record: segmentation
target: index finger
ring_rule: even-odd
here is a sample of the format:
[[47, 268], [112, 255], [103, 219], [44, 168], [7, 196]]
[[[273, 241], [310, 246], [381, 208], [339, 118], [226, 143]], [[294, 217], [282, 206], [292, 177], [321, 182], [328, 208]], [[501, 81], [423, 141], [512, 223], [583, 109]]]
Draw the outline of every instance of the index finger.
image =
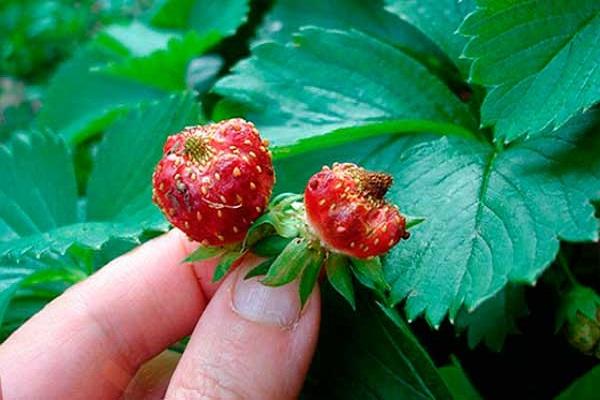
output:
[[0, 371], [5, 397], [10, 398], [68, 398], [72, 399], [115, 398], [120, 395], [140, 365], [162, 351], [170, 344], [190, 333], [205, 308], [208, 296], [204, 292], [214, 293], [214, 287], [207, 278], [214, 268], [214, 262], [197, 266], [198, 274], [187, 264], [180, 264], [194, 247], [180, 231], [175, 230], [147, 243], [110, 263], [87, 280], [71, 288], [36, 315], [9, 338], [0, 348]]

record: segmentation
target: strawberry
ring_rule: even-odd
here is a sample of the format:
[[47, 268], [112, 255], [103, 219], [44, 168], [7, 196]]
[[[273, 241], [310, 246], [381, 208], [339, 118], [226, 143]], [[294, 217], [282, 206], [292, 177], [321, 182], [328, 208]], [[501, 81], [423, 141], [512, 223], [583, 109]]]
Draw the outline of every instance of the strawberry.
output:
[[298, 279], [301, 304], [305, 304], [323, 271], [334, 289], [346, 299], [352, 308], [356, 307], [352, 275], [363, 285], [372, 289], [384, 303], [388, 299], [390, 287], [386, 280], [380, 255], [386, 252], [403, 238], [409, 238], [408, 229], [424, 222], [423, 218], [402, 216], [395, 206], [386, 202], [384, 196], [392, 182], [392, 177], [383, 173], [371, 172], [350, 163], [335, 163], [332, 168], [326, 167], [311, 177], [306, 187], [304, 196], [291, 193], [283, 193], [274, 198], [263, 215], [250, 228], [242, 246], [243, 250], [265, 257], [265, 261], [248, 273], [248, 276], [265, 275], [261, 282], [270, 286], [281, 286]]
[[257, 130], [253, 124], [242, 119], [231, 119], [208, 125], [188, 127], [181, 132], [168, 137], [163, 149], [163, 157], [156, 166], [153, 176], [153, 200], [173, 225], [181, 229], [192, 239], [206, 246], [220, 246], [241, 242], [250, 226], [264, 211], [270, 198], [275, 180], [271, 154], [266, 140], [262, 140]]
[[356, 258], [365, 259], [385, 253], [402, 238], [408, 238], [405, 219], [395, 207], [384, 200], [384, 196], [392, 183], [392, 176], [382, 173], [368, 171], [354, 164], [348, 163], [335, 163], [332, 168], [326, 167], [311, 177], [305, 190], [305, 202], [307, 221], [311, 229], [320, 239], [323, 246], [337, 253], [341, 253]]

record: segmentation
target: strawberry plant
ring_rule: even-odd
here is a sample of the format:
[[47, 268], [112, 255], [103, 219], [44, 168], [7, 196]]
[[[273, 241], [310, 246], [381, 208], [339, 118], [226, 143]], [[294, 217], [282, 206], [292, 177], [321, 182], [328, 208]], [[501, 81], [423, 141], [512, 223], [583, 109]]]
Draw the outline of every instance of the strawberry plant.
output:
[[600, 5], [599, 1], [403, 0], [256, 0], [181, 0], [80, 2], [75, 9], [63, 1], [29, 0], [22, 4], [11, 0], [0, 6], [0, 334], [3, 340], [50, 301], [127, 250], [176, 226], [202, 245], [189, 259], [221, 258], [214, 279], [219, 280], [248, 252], [266, 260], [248, 275], [264, 275], [263, 283], [277, 287], [298, 278], [303, 302], [319, 279], [324, 300], [320, 342], [302, 396], [306, 398], [541, 398], [584, 399], [597, 397], [600, 350], [600, 221], [600, 114]]

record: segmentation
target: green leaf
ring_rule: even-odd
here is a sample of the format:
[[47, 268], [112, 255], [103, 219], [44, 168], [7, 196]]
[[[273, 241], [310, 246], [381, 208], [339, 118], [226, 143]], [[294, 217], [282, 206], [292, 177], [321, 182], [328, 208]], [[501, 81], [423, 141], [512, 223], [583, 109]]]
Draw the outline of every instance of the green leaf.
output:
[[267, 14], [259, 31], [256, 42], [271, 41], [287, 42], [299, 29], [305, 26], [317, 26], [321, 28], [340, 30], [346, 30], [350, 27], [385, 42], [423, 56], [438, 55], [434, 46], [427, 42], [417, 30], [384, 9], [382, 0], [363, 1], [359, 0], [331, 0], [327, 1], [315, 0], [281, 0], [276, 2], [272, 10]]
[[101, 71], [100, 67], [112, 62], [122, 59], [123, 55], [93, 42], [78, 51], [73, 58], [62, 64], [50, 82], [48, 89], [43, 99], [43, 105], [37, 118], [36, 123], [40, 126], [45, 126], [59, 133], [70, 142], [75, 143], [83, 141], [91, 135], [103, 130], [119, 116], [138, 103], [163, 98], [167, 95], [164, 91], [149, 87], [136, 82], [113, 76]]
[[50, 252], [64, 254], [72, 245], [79, 244], [87, 248], [99, 249], [110, 240], [118, 238], [136, 241], [146, 231], [164, 231], [168, 226], [158, 209], [151, 203], [151, 176], [154, 165], [160, 157], [162, 144], [166, 136], [196, 121], [198, 113], [197, 105], [190, 94], [171, 98], [134, 111], [108, 132], [98, 151], [96, 166], [90, 179], [87, 207], [78, 217], [75, 179], [71, 159], [62, 138], [46, 133], [33, 133], [28, 136], [19, 135], [6, 146], [0, 146], [0, 181], [7, 182], [0, 190], [0, 258], [7, 255], [18, 258], [25, 254], [37, 256]]
[[127, 23], [110, 25], [99, 32], [97, 36], [94, 40], [118, 51], [119, 53], [138, 57], [142, 57], [150, 55], [155, 52], [165, 49], [170, 41], [179, 37], [179, 33], [172, 31], [162, 31], [156, 30], [136, 20]]
[[146, 230], [157, 231], [164, 231], [168, 230], [168, 225], [162, 215], [151, 208], [147, 208], [138, 212], [129, 219], [120, 221], [84, 222], [75, 223], [50, 229], [46, 231], [34, 233], [28, 233], [23, 236], [4, 243], [0, 243], [0, 258], [8, 256], [19, 259], [24, 255], [38, 256], [52, 251], [63, 255], [72, 245], [79, 244], [95, 250], [100, 250], [107, 241], [113, 238], [121, 238], [135, 241], [139, 243], [139, 238]]
[[453, 398], [463, 400], [482, 400], [481, 396], [474, 387], [458, 361], [455, 357], [451, 357], [453, 362], [450, 364], [440, 368], [439, 372], [443, 379], [446, 383], [452, 394]]
[[69, 285], [62, 282], [51, 282], [43, 285], [38, 285], [34, 288], [20, 287], [10, 301], [9, 305], [5, 310], [4, 319], [0, 328], [0, 343], [7, 337], [54, 298], [66, 290]]
[[342, 295], [354, 310], [356, 310], [356, 304], [353, 284], [352, 281], [352, 277], [350, 273], [350, 262], [348, 258], [342, 255], [334, 253], [330, 253], [325, 262], [325, 267], [328, 279], [333, 288], [341, 295]]
[[317, 282], [323, 261], [324, 252], [318, 251], [310, 251], [307, 256], [309, 259], [302, 272], [299, 285], [299, 294], [302, 308], [303, 308], [314, 289]]
[[384, 295], [390, 290], [390, 286], [386, 280], [380, 258], [378, 257], [374, 257], [366, 260], [354, 258], [350, 258], [351, 264], [351, 268], [356, 278], [364, 285], [372, 289], [376, 290], [379, 294]]
[[480, 0], [478, 10], [467, 18], [461, 28], [461, 33], [473, 37], [464, 50], [465, 56], [473, 59], [470, 78], [474, 82], [486, 86], [489, 90], [482, 107], [482, 121], [484, 125], [495, 125], [495, 137], [500, 141], [510, 141], [520, 137], [537, 134], [547, 127], [557, 129], [579, 112], [590, 107], [600, 99], [600, 70], [597, 66], [600, 55], [600, 46], [596, 45], [600, 33], [600, 2], [593, 0], [583, 0], [576, 2], [565, 0], [514, 2], [499, 0]]
[[[345, 129], [362, 130], [358, 135], [368, 135], [382, 123], [387, 123], [384, 129], [388, 132], [428, 130], [470, 135], [468, 128], [474, 128], [475, 121], [466, 105], [461, 103], [442, 82], [416, 61], [397, 48], [377, 39], [355, 31], [347, 32], [305, 27], [289, 45], [268, 42], [254, 47], [252, 57], [238, 64], [230, 75], [216, 83], [216, 92], [251, 109], [247, 117], [254, 121], [275, 146], [292, 146], [309, 137], [314, 138], [333, 131]], [[335, 144], [339, 144], [340, 138], [334, 134]]]
[[19, 134], [5, 145], [0, 145], [0, 212], [0, 256], [17, 250], [14, 241], [32, 235], [39, 235], [59, 227], [77, 222], [76, 207], [77, 197], [73, 167], [69, 152], [61, 139], [45, 132], [36, 132], [29, 135]]
[[132, 22], [125, 25], [114, 25], [104, 29], [86, 46], [79, 51], [72, 59], [64, 63], [52, 79], [37, 121], [38, 126], [46, 126], [65, 136], [70, 142], [77, 143], [82, 141], [106, 128], [118, 117], [139, 104], [165, 98], [172, 92], [178, 92], [187, 88], [186, 78], [188, 64], [196, 57], [202, 54], [219, 42], [222, 36], [216, 32], [199, 34], [193, 31], [185, 33], [157, 31], [138, 22]]
[[232, 251], [226, 253], [222, 255], [216, 267], [212, 278], [212, 282], [217, 282], [224, 277], [231, 268], [236, 261], [242, 257], [246, 253], [241, 253], [237, 251]]
[[[320, 28], [343, 31], [352, 29], [363, 33], [400, 49], [408, 55], [425, 66], [431, 73], [446, 81], [451, 81], [455, 79], [455, 68], [445, 54], [428, 38], [416, 28], [384, 9], [384, 0], [330, 0], [326, 1], [318, 0], [278, 0], [266, 15], [255, 39], [253, 45], [267, 41], [276, 41], [282, 43], [289, 41], [296, 32], [306, 26], [315, 26]], [[227, 106], [231, 106], [231, 102], [224, 102]]]
[[10, 302], [23, 280], [33, 272], [32, 268], [12, 266], [0, 266], [0, 326], [2, 325], [6, 311]]
[[258, 276], [266, 275], [270, 267], [275, 259], [275, 257], [272, 257], [262, 262], [258, 265], [252, 269], [245, 275], [244, 279], [249, 279]]
[[272, 235], [262, 239], [252, 246], [251, 251], [255, 254], [259, 256], [266, 257], [271, 257], [280, 254], [289, 243], [291, 239], [282, 237], [277, 235]]
[[504, 288], [491, 298], [485, 301], [471, 313], [463, 308], [458, 314], [456, 321], [457, 330], [462, 330], [467, 329], [468, 333], [468, 343], [470, 348], [474, 348], [482, 341], [492, 350], [497, 352], [501, 351], [507, 335], [520, 332], [515, 321], [528, 314], [528, 310], [524, 293], [524, 287], [512, 284], [508, 284]]
[[325, 286], [323, 296], [323, 311], [321, 331], [315, 360], [304, 389], [307, 398], [356, 400], [373, 399], [451, 399], [451, 395], [430, 358], [406, 325], [394, 310], [383, 311], [362, 293], [357, 298], [357, 309], [355, 313], [347, 307], [344, 300], [329, 287]]
[[171, 97], [163, 101], [139, 107], [117, 123], [105, 134], [103, 141], [99, 147], [94, 169], [89, 180], [88, 193], [88, 219], [94, 221], [112, 219], [129, 221], [135, 214], [148, 208], [159, 213], [158, 208], [154, 207], [151, 201], [151, 178], [155, 166], [162, 155], [162, 146], [168, 136], [177, 132], [186, 126], [197, 124], [201, 118], [199, 108], [192, 94], [188, 93]]
[[246, 22], [249, 9], [248, 0], [222, 0], [218, 1], [206, 0], [159, 0], [155, 6], [149, 21], [156, 27], [174, 29], [187, 30], [191, 29], [202, 35], [215, 32], [223, 36], [228, 36], [234, 34], [240, 25]]
[[221, 247], [205, 246], [200, 246], [189, 255], [189, 256], [185, 258], [184, 262], [192, 262], [205, 260], [213, 258], [218, 256], [227, 252], [225, 248]]
[[266, 285], [273, 286], [282, 286], [294, 280], [311, 261], [311, 254], [310, 243], [304, 239], [298, 238], [291, 241], [277, 258], [273, 262], [266, 276], [261, 282]]
[[597, 128], [595, 114], [589, 114], [572, 122], [559, 131], [545, 134], [502, 150], [478, 142], [452, 137], [438, 139], [428, 136], [396, 138], [365, 160], [366, 167], [391, 173], [395, 178], [388, 197], [407, 213], [426, 217], [428, 222], [411, 229], [411, 238], [394, 247], [385, 260], [386, 279], [392, 284], [392, 301], [399, 302], [406, 297], [406, 307], [409, 319], [413, 319], [423, 312], [431, 325], [438, 326], [448, 311], [453, 319], [463, 303], [470, 312], [500, 291], [509, 282], [533, 284], [556, 256], [560, 238], [567, 241], [589, 241], [598, 239], [598, 225], [590, 200], [600, 198], [600, 136], [592, 134]]
[[459, 68], [463, 76], [468, 76], [469, 62], [461, 56], [468, 39], [459, 33], [458, 29], [466, 16], [475, 10], [475, 0], [441, 0], [424, 2], [416, 0], [386, 0], [386, 9], [413, 25], [424, 33], [446, 53]]
[[303, 210], [302, 196], [294, 193], [281, 193], [272, 200], [268, 207], [267, 212], [260, 216], [252, 225], [248, 231], [244, 240], [243, 247], [246, 248], [253, 246], [264, 238], [276, 234], [284, 238], [293, 238], [298, 236], [300, 227], [304, 223], [302, 218]]
[[[89, 276], [71, 256], [58, 257], [52, 254], [41, 258], [24, 258], [18, 262], [5, 258], [0, 265], [0, 342], [3, 338], [6, 324], [11, 325], [11, 331], [19, 325], [14, 320], [15, 315], [13, 301], [24, 293], [37, 296], [46, 296], [49, 287], [63, 287], [77, 282]], [[27, 314], [25, 319], [31, 315]]]
[[600, 366], [596, 366], [588, 371], [588, 372], [576, 380], [555, 399], [557, 400], [576, 400], [595, 399], [600, 391]]
[[560, 303], [557, 310], [556, 323], [556, 328], [557, 332], [566, 322], [573, 324], [578, 322], [577, 314], [580, 314], [588, 318], [593, 321], [597, 321], [597, 313], [600, 306], [600, 296], [591, 288], [579, 285], [576, 285], [561, 296]]

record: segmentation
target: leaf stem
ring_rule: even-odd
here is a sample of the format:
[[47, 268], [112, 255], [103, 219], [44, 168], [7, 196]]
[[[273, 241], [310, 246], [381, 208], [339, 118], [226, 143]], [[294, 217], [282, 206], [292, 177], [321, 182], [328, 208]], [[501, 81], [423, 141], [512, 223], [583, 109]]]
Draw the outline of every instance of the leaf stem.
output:
[[364, 139], [385, 135], [415, 132], [427, 132], [460, 137], [487, 142], [489, 141], [478, 131], [474, 132], [464, 127], [454, 124], [437, 122], [425, 120], [388, 120], [349, 127], [337, 129], [325, 134], [310, 137], [302, 139], [292, 144], [281, 146], [277, 146], [272, 149], [274, 159], [279, 159], [316, 150], [340, 145]]
[[571, 286], [575, 287], [580, 285], [579, 283], [570, 269], [567, 259], [563, 251], [561, 250], [558, 254], [557, 259], [559, 264]]

